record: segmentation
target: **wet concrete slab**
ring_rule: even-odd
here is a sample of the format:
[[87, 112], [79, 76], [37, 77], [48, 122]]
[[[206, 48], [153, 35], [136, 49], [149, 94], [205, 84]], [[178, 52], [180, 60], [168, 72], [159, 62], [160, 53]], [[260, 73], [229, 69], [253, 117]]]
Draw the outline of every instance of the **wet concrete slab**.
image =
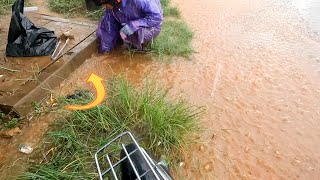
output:
[[[70, 20], [41, 14], [31, 13], [26, 16], [37, 26], [41, 26], [54, 31], [58, 37], [64, 32], [68, 32], [75, 37], [71, 39], [63, 53], [65, 54], [63, 58], [53, 61], [50, 56], [32, 57], [5, 57], [5, 50], [9, 25], [10, 21], [10, 17], [6, 17], [6, 20], [1, 20], [1, 26], [6, 28], [1, 28], [0, 63], [0, 110], [8, 113], [14, 109], [18, 114], [25, 115], [31, 107], [31, 102], [39, 100], [44, 97], [47, 91], [56, 86], [74, 70], [77, 67], [87, 58], [91, 56], [96, 50], [94, 40], [95, 42], [95, 37], [94, 32], [97, 25], [90, 23]], [[26, 96], [31, 92], [36, 93], [32, 96]], [[60, 71], [62, 67], [65, 71]], [[73, 63], [77, 57], [76, 63]], [[81, 53], [81, 57], [77, 55]], [[83, 49], [85, 53], [83, 54]], [[34, 89], [39, 89], [35, 91]]]

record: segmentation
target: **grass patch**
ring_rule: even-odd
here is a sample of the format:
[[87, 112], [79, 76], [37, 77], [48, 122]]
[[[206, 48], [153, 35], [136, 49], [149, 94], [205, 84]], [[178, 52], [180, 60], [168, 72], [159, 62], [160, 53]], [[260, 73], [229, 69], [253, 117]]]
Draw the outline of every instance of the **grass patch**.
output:
[[[198, 131], [198, 118], [200, 113], [202, 113], [202, 108], [196, 107], [188, 104], [185, 100], [178, 98], [170, 101], [168, 96], [169, 90], [163, 89], [151, 83], [141, 87], [133, 87], [127, 81], [122, 78], [116, 78], [109, 81], [107, 88], [108, 94], [106, 101], [102, 104], [92, 109], [84, 111], [72, 111], [69, 117], [61, 120], [56, 125], [56, 130], [48, 133], [47, 137], [51, 144], [46, 146], [44, 152], [48, 152], [48, 149], [52, 149], [50, 155], [46, 157], [47, 161], [32, 165], [27, 172], [22, 175], [19, 179], [94, 179], [97, 175], [95, 167], [93, 155], [99, 148], [116, 135], [128, 130], [135, 133], [139, 140], [140, 144], [144, 146], [147, 150], [151, 150], [156, 156], [165, 155], [170, 159], [178, 157], [179, 153], [190, 140], [188, 134]], [[80, 100], [69, 102], [62, 97], [62, 105], [69, 103], [86, 104], [92, 100], [93, 95], [88, 95]]]
[[[9, 9], [10, 11], [13, 4], [14, 4], [15, 0], [0, 0], [0, 16], [3, 15], [4, 15], [9, 12]], [[25, 1], [25, 7], [30, 6], [32, 6], [32, 3], [28, 1]]]
[[164, 8], [163, 11], [163, 16], [166, 17], [171, 17], [180, 18], [180, 14], [181, 16], [179, 9], [176, 7], [166, 7], [168, 8]]
[[49, 0], [48, 5], [49, 5], [49, 9], [55, 12], [62, 13], [68, 16], [73, 16], [83, 14], [84, 11], [86, 11], [85, 5], [85, 1], [81, 0]]
[[100, 10], [93, 11], [91, 12], [86, 10], [85, 1], [83, 0], [49, 0], [49, 4], [48, 2], [49, 8], [50, 10], [59, 13], [61, 13], [67, 16], [68, 17], [81, 16], [85, 15], [84, 16], [89, 18], [93, 20], [99, 20], [103, 15], [104, 11], [105, 10], [101, 8]]
[[0, 111], [0, 130], [3, 130], [10, 129], [14, 128], [18, 126], [20, 121], [18, 118], [9, 117], [4, 114], [4, 113]]
[[0, 16], [6, 14], [4, 13], [8, 12], [9, 8], [10, 10], [12, 5], [15, 1], [16, 0], [0, 0]]
[[98, 21], [104, 14], [104, 9], [100, 8], [102, 9], [91, 12], [87, 12], [87, 15], [86, 16], [91, 19], [93, 20], [97, 20]]
[[160, 0], [160, 2], [163, 8], [167, 8], [169, 6], [170, 2], [170, 0]]
[[180, 16], [180, 12], [178, 8], [176, 7], [171, 7], [170, 4], [170, 0], [160, 0], [160, 2], [162, 6], [163, 12], [163, 16], [166, 17], [172, 17], [179, 18]]
[[160, 34], [155, 40], [155, 41], [151, 43], [150, 47], [153, 52], [161, 57], [164, 55], [175, 56], [180, 56], [187, 57], [191, 55], [194, 51], [191, 46], [192, 39], [193, 37], [193, 33], [184, 22], [177, 20], [168, 20], [163, 22], [163, 26], [162, 30]]
[[5, 125], [3, 125], [5, 129], [11, 129], [17, 127], [19, 123], [19, 120], [16, 118], [14, 118], [9, 121], [5, 123], [3, 124]]

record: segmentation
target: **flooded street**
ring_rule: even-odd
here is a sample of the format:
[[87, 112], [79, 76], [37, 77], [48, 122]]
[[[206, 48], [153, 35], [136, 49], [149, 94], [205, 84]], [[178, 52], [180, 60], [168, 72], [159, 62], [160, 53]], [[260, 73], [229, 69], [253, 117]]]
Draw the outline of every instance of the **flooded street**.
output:
[[197, 52], [189, 61], [178, 58], [168, 64], [156, 61], [147, 60], [141, 55], [136, 55], [133, 59], [116, 52], [103, 56], [96, 56], [89, 60], [73, 74], [71, 78], [61, 85], [67, 88], [85, 85], [85, 79], [92, 71], [108, 80], [111, 74], [126, 73], [131, 81], [140, 82], [145, 76], [157, 78], [168, 86], [173, 86], [174, 93], [179, 93], [195, 104], [205, 106], [207, 111], [202, 120], [205, 129], [200, 135], [201, 144], [191, 147], [184, 161], [185, 165], [178, 169], [177, 176], [183, 179], [319, 179], [320, 175], [320, 28], [320, 0], [275, 0], [267, 1], [259, 0], [255, 1], [247, 0], [213, 0], [191, 1], [174, 0], [175, 4], [179, 7], [185, 20], [195, 33], [193, 46]]

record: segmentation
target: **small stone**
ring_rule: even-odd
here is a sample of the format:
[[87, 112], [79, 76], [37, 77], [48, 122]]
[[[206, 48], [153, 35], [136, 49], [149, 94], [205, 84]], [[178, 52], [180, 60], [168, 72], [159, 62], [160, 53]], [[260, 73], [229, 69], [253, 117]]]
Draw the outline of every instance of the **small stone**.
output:
[[277, 153], [275, 154], [280, 155], [280, 152], [278, 151], [275, 152]]
[[7, 138], [11, 138], [21, 133], [21, 131], [19, 127], [18, 127], [4, 131], [0, 133], [1, 136]]

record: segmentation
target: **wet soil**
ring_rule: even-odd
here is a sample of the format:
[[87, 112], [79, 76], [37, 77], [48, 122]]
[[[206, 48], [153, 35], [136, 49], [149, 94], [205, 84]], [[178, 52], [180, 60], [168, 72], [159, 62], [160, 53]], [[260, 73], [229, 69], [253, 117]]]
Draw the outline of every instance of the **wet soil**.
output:
[[[48, 114], [40, 116], [34, 116], [32, 119], [31, 117], [24, 121], [18, 126], [21, 130], [20, 134], [11, 138], [0, 138], [0, 180], [9, 180], [14, 179], [28, 168], [28, 163], [32, 161], [28, 158], [34, 159], [39, 156], [42, 159], [43, 154], [41, 154], [41, 141], [43, 144], [43, 137], [50, 127], [50, 126], [54, 121], [57, 117], [54, 113], [50, 113], [52, 114]], [[35, 151], [31, 154], [24, 154], [20, 152], [18, 148], [19, 144], [25, 144], [32, 147]]]
[[125, 73], [131, 81], [140, 82], [147, 76], [155, 78], [161, 81], [167, 86], [173, 86], [174, 93], [180, 94], [196, 104], [205, 106], [207, 111], [202, 120], [202, 124], [206, 129], [199, 135], [201, 143], [192, 146], [185, 157], [183, 166], [177, 169], [177, 177], [181, 179], [316, 179], [320, 177], [320, 115], [320, 52], [318, 48], [320, 44], [319, 27], [320, 22], [318, 18], [320, 1], [283, 1], [277, 0], [267, 1], [231, 0], [223, 1], [218, 0], [188, 1], [174, 0], [175, 4], [179, 7], [185, 20], [194, 31], [195, 35], [193, 46], [197, 52], [189, 61], [177, 58], [168, 64], [160, 61], [151, 61], [140, 56], [128, 57], [116, 52], [102, 56], [96, 56], [90, 59], [81, 67], [63, 84], [61, 89], [74, 90], [78, 86], [90, 88], [85, 82], [86, 77], [93, 71], [107, 80], [112, 74]]
[[[11, 15], [8, 11], [8, 15], [1, 16], [0, 23], [0, 66], [11, 69], [12, 70], [6, 70], [0, 67], [0, 101], [10, 96], [14, 100], [16, 94], [19, 94], [20, 91], [29, 91], [26, 89], [20, 87], [28, 81], [38, 82], [43, 80], [38, 78], [39, 72], [52, 63], [51, 57], [19, 57], [15, 58], [9, 57], [5, 57], [5, 51]], [[19, 144], [25, 143], [37, 149], [39, 144], [42, 140], [49, 126], [53, 121], [55, 119], [52, 113], [49, 115], [44, 115], [40, 117], [34, 114], [29, 115], [23, 119], [19, 126], [21, 133], [15, 133], [13, 138], [3, 137], [0, 138], [0, 179], [15, 179], [10, 176], [16, 176], [27, 167], [27, 162], [30, 155], [26, 155], [19, 152], [18, 148]], [[40, 14], [32, 13], [26, 13], [27, 17], [37, 26], [44, 26], [49, 29], [54, 30], [58, 36], [62, 32], [68, 31], [75, 36], [70, 42], [67, 48], [70, 48], [74, 46], [94, 31], [96, 22], [81, 18], [74, 18], [70, 21], [77, 22], [85, 22], [86, 26], [70, 23], [52, 22], [43, 18]], [[34, 1], [30, 4], [40, 7], [38, 13], [44, 14], [56, 17], [63, 17], [63, 16], [49, 11], [46, 4], [46, 1]], [[50, 88], [49, 84], [46, 88]]]

